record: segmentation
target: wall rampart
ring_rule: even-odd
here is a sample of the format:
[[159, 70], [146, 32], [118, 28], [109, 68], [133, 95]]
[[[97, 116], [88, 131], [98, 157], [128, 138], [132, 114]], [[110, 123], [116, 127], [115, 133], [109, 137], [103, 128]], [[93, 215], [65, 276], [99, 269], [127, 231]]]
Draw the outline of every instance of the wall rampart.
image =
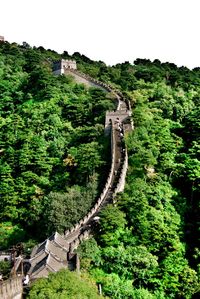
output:
[[[66, 240], [69, 244], [69, 253], [73, 253], [76, 248], [78, 247], [81, 242], [89, 237], [91, 233], [91, 228], [93, 219], [104, 205], [111, 201], [114, 202], [114, 197], [118, 192], [122, 192], [124, 190], [125, 182], [125, 178], [128, 166], [128, 157], [127, 152], [122, 146], [123, 142], [122, 141], [123, 135], [126, 130], [127, 126], [131, 127], [131, 111], [130, 102], [125, 98], [124, 98], [122, 93], [114, 88], [108, 84], [103, 83], [84, 74], [76, 70], [72, 69], [64, 69], [65, 73], [73, 74], [73, 75], [86, 80], [83, 82], [88, 82], [93, 85], [100, 87], [106, 91], [112, 92], [115, 96], [118, 102], [116, 111], [111, 111], [106, 113], [106, 123], [107, 129], [111, 134], [111, 164], [110, 169], [108, 173], [107, 179], [101, 194], [94, 205], [84, 218], [83, 218], [71, 228], [65, 231], [64, 235]], [[123, 128], [122, 130], [121, 124], [123, 124]]]
[[23, 290], [22, 281], [22, 277], [20, 276], [16, 277], [14, 277], [2, 282], [0, 282], [0, 298], [3, 299], [21, 299], [22, 297]]
[[117, 193], [122, 192], [124, 190], [125, 184], [125, 179], [128, 167], [128, 155], [126, 150], [125, 152], [125, 157], [123, 162], [122, 167], [120, 174], [119, 180], [115, 190], [114, 195]]
[[56, 75], [60, 75], [64, 74], [64, 71], [61, 69], [60, 69], [53, 71], [53, 74]]
[[[115, 150], [115, 143], [116, 143], [114, 131], [114, 127], [112, 124], [111, 137], [111, 147], [112, 159], [110, 171], [104, 188], [100, 196], [95, 205], [91, 210], [83, 219], [79, 221], [79, 223], [75, 226], [68, 232], [67, 233], [71, 233], [81, 229], [84, 225], [86, 225], [89, 220], [96, 214], [102, 204], [109, 189], [113, 178], [114, 172], [114, 166], [116, 153]], [[70, 244], [70, 252], [72, 253], [79, 245], [82, 241], [88, 239], [88, 238], [90, 234], [90, 226], [83, 231], [82, 233], [80, 230], [80, 233]], [[65, 235], [67, 237], [66, 233]]]
[[110, 186], [113, 176], [114, 171], [114, 167], [115, 155], [116, 155], [115, 150], [115, 136], [113, 127], [112, 125], [111, 134], [111, 151], [112, 155], [111, 166], [110, 170], [108, 174], [107, 180], [106, 182], [103, 190], [96, 202], [96, 203], [92, 209], [88, 212], [88, 214], [75, 225], [69, 230], [68, 229], [65, 233], [65, 237], [66, 237], [75, 232], [85, 225], [89, 220], [98, 210], [104, 200]]
[[76, 74], [81, 77], [92, 83], [94, 83], [94, 84], [99, 86], [105, 90], [106, 91], [111, 92], [115, 95], [118, 100], [119, 98], [122, 93], [116, 89], [114, 88], [110, 85], [93, 78], [88, 75], [85, 74], [77, 70], [70, 70], [70, 72]]

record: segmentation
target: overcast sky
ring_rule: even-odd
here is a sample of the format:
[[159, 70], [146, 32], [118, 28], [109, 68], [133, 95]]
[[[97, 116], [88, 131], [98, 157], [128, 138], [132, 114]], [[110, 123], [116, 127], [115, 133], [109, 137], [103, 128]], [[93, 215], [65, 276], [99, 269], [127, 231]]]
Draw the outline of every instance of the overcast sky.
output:
[[126, 61], [132, 62], [137, 58], [159, 59], [163, 62], [167, 61], [172, 62], [180, 66], [184, 65], [190, 68], [200, 66], [200, 0], [0, 0], [0, 35], [4, 35], [5, 39], [11, 42], [21, 43], [24, 41], [28, 42], [31, 46], [41, 46], [55, 50], [61, 53], [65, 50], [71, 54], [77, 51], [95, 60], [101, 60], [110, 65]]

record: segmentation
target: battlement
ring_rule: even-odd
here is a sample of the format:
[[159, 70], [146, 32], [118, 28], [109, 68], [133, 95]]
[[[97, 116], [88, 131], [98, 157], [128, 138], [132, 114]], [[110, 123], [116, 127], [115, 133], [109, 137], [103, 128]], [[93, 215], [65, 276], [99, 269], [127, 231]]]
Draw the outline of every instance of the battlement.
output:
[[76, 61], [74, 60], [68, 60], [62, 59], [59, 61], [54, 62], [53, 67], [53, 73], [57, 75], [59, 75], [64, 74], [66, 70], [76, 70], [77, 68]]
[[106, 113], [105, 126], [105, 130], [109, 129], [108, 128], [111, 124], [111, 122], [116, 123], [130, 123], [131, 111], [129, 110], [117, 110], [115, 111], [107, 111]]

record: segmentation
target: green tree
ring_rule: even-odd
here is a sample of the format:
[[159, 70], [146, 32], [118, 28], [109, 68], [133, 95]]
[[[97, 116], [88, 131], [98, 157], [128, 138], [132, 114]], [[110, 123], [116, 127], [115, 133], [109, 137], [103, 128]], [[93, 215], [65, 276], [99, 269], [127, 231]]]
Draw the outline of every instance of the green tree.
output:
[[61, 299], [65, 299], [69, 298], [70, 299], [74, 298], [87, 299], [92, 299], [90, 298], [97, 299], [103, 297], [98, 295], [97, 287], [95, 285], [88, 277], [83, 275], [81, 276], [75, 273], [68, 270], [62, 270], [55, 274], [51, 273], [46, 279], [41, 279], [35, 282], [31, 288], [28, 298], [33, 299], [40, 299], [44, 298], [49, 299], [54, 299], [58, 298]]
[[10, 222], [4, 222], [0, 224], [0, 249], [6, 249], [17, 243], [24, 241], [26, 237], [26, 233], [24, 229], [19, 225], [15, 225]]
[[125, 229], [126, 222], [125, 215], [122, 211], [120, 211], [118, 207], [115, 207], [109, 204], [106, 208], [101, 211], [100, 216], [100, 234], [98, 234], [99, 241], [100, 241], [103, 246], [107, 246], [119, 244], [119, 241], [120, 237]]

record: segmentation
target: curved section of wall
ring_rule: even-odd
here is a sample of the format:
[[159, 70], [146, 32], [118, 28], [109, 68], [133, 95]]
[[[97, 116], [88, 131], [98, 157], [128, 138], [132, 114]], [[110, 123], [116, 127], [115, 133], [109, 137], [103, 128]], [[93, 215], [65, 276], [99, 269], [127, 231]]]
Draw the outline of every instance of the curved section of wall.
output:
[[97, 200], [95, 205], [85, 217], [77, 224], [65, 233], [65, 237], [66, 239], [70, 238], [70, 234], [77, 232], [76, 237], [70, 245], [70, 251], [73, 252], [83, 240], [89, 237], [90, 226], [86, 224], [91, 222], [93, 217], [95, 216], [104, 205], [106, 201], [106, 196], [111, 188], [112, 196], [112, 202], [115, 202], [115, 198], [116, 194], [124, 190], [126, 173], [128, 168], [128, 157], [127, 150], [120, 145], [120, 151], [122, 152], [119, 170], [118, 171], [117, 183], [114, 189], [112, 183], [115, 179], [115, 164], [117, 159], [116, 156], [116, 143], [117, 143], [115, 134], [117, 130], [116, 129], [116, 124], [117, 122], [122, 124], [124, 121], [128, 119], [132, 130], [131, 118], [130, 120], [131, 113], [131, 108], [129, 100], [123, 97], [122, 93], [117, 90], [113, 90], [112, 86], [101, 82], [86, 75], [76, 70], [71, 70], [67, 73], [71, 73], [77, 77], [82, 78], [87, 81], [91, 84], [102, 88], [107, 91], [114, 93], [115, 96], [118, 102], [116, 111], [111, 112], [107, 112], [106, 117], [106, 123], [105, 127], [111, 128], [111, 149], [112, 157], [111, 168], [108, 174], [107, 180], [103, 190], [100, 196]]
[[[119, 110], [119, 102], [120, 98], [121, 98], [126, 101], [125, 97], [124, 99], [122, 92], [114, 88], [110, 85], [93, 78], [88, 75], [85, 74], [77, 70], [68, 70], [64, 73], [68, 74], [72, 74], [77, 82], [82, 83], [86, 83], [86, 85], [95, 86], [99, 87], [108, 92], [112, 92], [115, 96], [118, 101], [117, 110]], [[85, 81], [82, 81], [83, 80]]]
[[102, 192], [97, 200], [95, 205], [94, 206], [83, 219], [82, 219], [74, 226], [71, 229], [66, 231], [65, 233], [65, 237], [66, 239], [73, 233], [77, 231], [82, 227], [97, 213], [100, 207], [104, 201], [110, 187], [114, 172], [115, 151], [115, 146], [114, 146], [116, 142], [115, 140], [115, 136], [113, 126], [112, 124], [111, 129], [111, 151], [112, 155], [110, 171], [109, 171], [106, 183]]
[[115, 195], [118, 193], [123, 191], [125, 186], [125, 180], [126, 174], [128, 167], [128, 155], [126, 149], [125, 151], [125, 156], [122, 164], [122, 168], [120, 174], [118, 183], [116, 188], [114, 192], [114, 196]]
[[106, 182], [102, 191], [95, 204], [83, 219], [82, 219], [70, 229], [65, 231], [64, 237], [69, 245], [68, 254], [68, 262], [74, 254], [74, 251], [82, 241], [87, 239], [91, 234], [94, 219], [102, 208], [109, 203], [115, 203], [115, 197], [118, 192], [122, 192], [124, 190], [125, 182], [125, 178], [128, 166], [128, 157], [123, 138], [124, 138], [124, 131], [128, 131], [132, 129], [131, 116], [131, 111], [130, 102], [125, 98], [123, 96], [121, 92], [113, 88], [109, 85], [92, 78], [76, 70], [67, 70], [65, 73], [74, 75], [77, 80], [79, 79], [83, 79], [91, 86], [96, 86], [113, 93], [115, 95], [117, 102], [117, 106], [115, 111], [107, 112], [106, 115], [106, 129], [111, 135], [111, 163]]
[[70, 237], [70, 234], [75, 232], [77, 233], [75, 238], [70, 244], [70, 253], [72, 253], [79, 245], [82, 241], [88, 239], [90, 235], [91, 231], [91, 224], [93, 219], [104, 205], [107, 204], [107, 195], [109, 195], [109, 189], [111, 192], [111, 198], [112, 204], [116, 202], [115, 198], [116, 194], [124, 190], [125, 183], [125, 179], [128, 166], [128, 156], [127, 151], [124, 147], [120, 147], [120, 151], [122, 152], [120, 164], [118, 172], [117, 183], [114, 189], [112, 184], [116, 178], [115, 169], [115, 163], [119, 163], [116, 160], [116, 142], [117, 144], [115, 133], [115, 127], [112, 122], [111, 146], [112, 150], [112, 162], [110, 171], [104, 188], [100, 196], [95, 205], [85, 217], [65, 235], [66, 239]]

